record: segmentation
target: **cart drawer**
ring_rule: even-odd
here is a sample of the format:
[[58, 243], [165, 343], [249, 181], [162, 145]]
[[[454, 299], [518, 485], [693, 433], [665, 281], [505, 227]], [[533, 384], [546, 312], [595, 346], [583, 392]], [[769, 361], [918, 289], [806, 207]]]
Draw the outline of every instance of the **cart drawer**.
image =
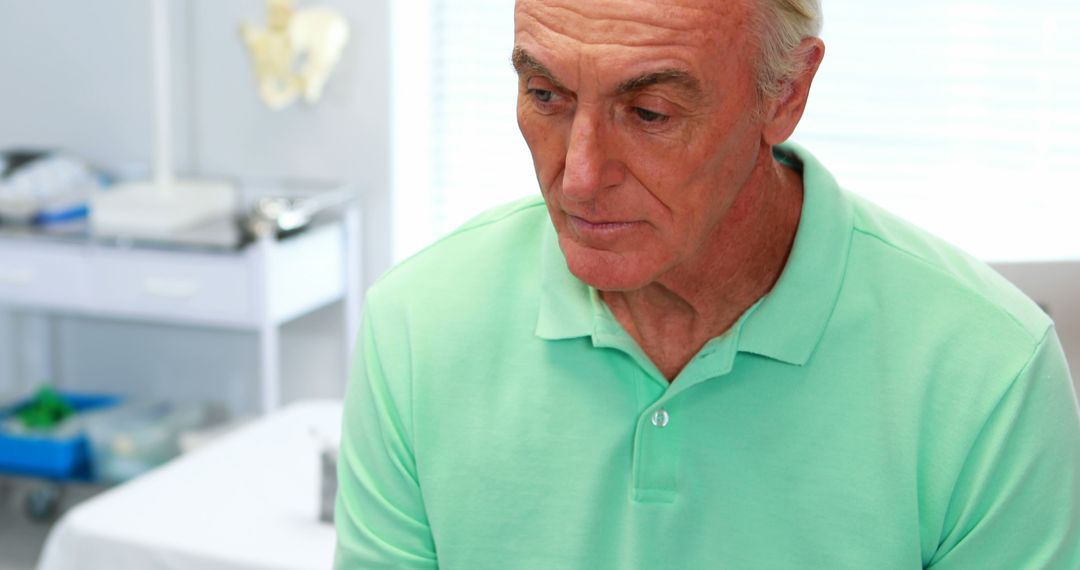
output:
[[27, 244], [19, 242], [0, 243], [0, 304], [14, 304], [37, 305], [63, 309], [82, 309], [87, 305], [90, 295], [89, 271], [86, 259], [79, 250], [68, 247], [54, 247], [47, 244]]
[[98, 311], [126, 317], [156, 319], [164, 318], [195, 323], [218, 324], [243, 324], [252, 320], [254, 303], [251, 297], [251, 276], [246, 257], [173, 253], [166, 258], [133, 251], [99, 252], [93, 262]]

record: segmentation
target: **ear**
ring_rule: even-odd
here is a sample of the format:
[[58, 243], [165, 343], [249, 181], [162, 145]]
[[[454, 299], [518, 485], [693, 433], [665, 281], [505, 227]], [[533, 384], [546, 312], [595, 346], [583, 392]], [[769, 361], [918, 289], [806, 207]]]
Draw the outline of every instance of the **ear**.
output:
[[790, 137], [802, 117], [807, 101], [810, 88], [824, 55], [825, 46], [820, 38], [805, 38], [796, 51], [804, 56], [804, 70], [789, 82], [778, 97], [764, 103], [767, 111], [762, 137], [765, 143], [771, 146], [779, 145]]

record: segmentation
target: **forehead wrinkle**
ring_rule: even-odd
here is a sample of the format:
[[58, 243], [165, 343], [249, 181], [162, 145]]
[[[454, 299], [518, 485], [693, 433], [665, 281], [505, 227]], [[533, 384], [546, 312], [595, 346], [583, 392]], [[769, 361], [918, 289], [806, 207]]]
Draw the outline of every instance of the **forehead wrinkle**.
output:
[[[625, 92], [646, 75], [674, 70], [687, 72], [698, 81], [700, 93], [679, 89], [686, 103], [698, 103], [715, 95], [712, 83], [719, 69], [727, 69], [746, 58], [733, 56], [752, 48], [752, 39], [746, 35], [746, 23], [753, 12], [754, 0], [677, 0], [673, 3], [651, 0], [589, 0], [585, 2], [561, 0], [518, 0], [515, 7], [515, 44], [528, 50], [543, 63], [549, 78], [553, 69], [574, 93], [579, 89], [583, 62], [620, 62], [616, 67], [604, 66], [610, 71], [622, 66], [633, 67], [641, 76], [632, 79], [611, 77], [617, 84], [604, 87], [598, 83], [594, 87], [612, 94], [620, 85]], [[601, 80], [597, 75], [590, 83]], [[643, 49], [639, 58], [635, 52]]]
[[[718, 27], [708, 23], [715, 20], [708, 11], [682, 8], [673, 8], [656, 12], [655, 4], [649, 2], [650, 10], [617, 10], [600, 2], [595, 3], [558, 5], [554, 2], [519, 2], [517, 16], [530, 20], [548, 31], [583, 44], [600, 47], [605, 46], [633, 47], [674, 46], [686, 47], [702, 43]], [[580, 25], [572, 26], [561, 25], [568, 19], [574, 19]], [[519, 20], [517, 28], [522, 29], [524, 22]]]
[[[618, 24], [643, 25], [663, 28], [684, 33], [694, 31], [698, 26], [687, 23], [688, 18], [663, 18], [658, 15], [648, 19], [649, 13], [636, 13], [632, 11], [628, 12], [624, 10], [595, 10], [603, 7], [601, 2], [588, 7], [595, 9], [592, 13], [586, 11], [580, 3], [565, 5], [546, 5], [547, 10], [554, 12], [567, 12], [580, 18], [591, 20], [602, 20]], [[683, 10], [670, 10], [661, 12], [663, 16], [670, 16], [674, 12], [678, 12]], [[700, 9], [693, 12], [701, 13]], [[682, 25], [678, 25], [681, 21]]]

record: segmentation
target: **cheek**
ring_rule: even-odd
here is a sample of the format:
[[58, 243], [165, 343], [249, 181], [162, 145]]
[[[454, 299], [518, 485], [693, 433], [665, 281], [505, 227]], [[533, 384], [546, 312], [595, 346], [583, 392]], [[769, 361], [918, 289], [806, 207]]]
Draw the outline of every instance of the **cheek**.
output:
[[519, 129], [530, 151], [537, 177], [544, 191], [548, 190], [562, 171], [566, 153], [566, 145], [559, 133], [544, 117], [538, 117], [518, 110], [518, 123]]
[[648, 197], [642, 196], [642, 206], [649, 208], [660, 240], [669, 248], [680, 251], [695, 246], [728, 208], [740, 185], [741, 174], [731, 171], [731, 161], [715, 157], [717, 146], [723, 148], [725, 141], [714, 139], [708, 153], [691, 147], [644, 154], [633, 168], [633, 174], [648, 191]]
[[631, 178], [637, 182], [640, 206], [648, 209], [653, 217], [666, 233], [683, 226], [684, 222], [691, 221], [699, 215], [701, 205], [697, 197], [701, 187], [711, 185], [705, 180], [711, 178], [704, 172], [701, 157], [692, 155], [685, 147], [671, 147], [655, 145], [640, 145], [629, 152], [628, 170]]

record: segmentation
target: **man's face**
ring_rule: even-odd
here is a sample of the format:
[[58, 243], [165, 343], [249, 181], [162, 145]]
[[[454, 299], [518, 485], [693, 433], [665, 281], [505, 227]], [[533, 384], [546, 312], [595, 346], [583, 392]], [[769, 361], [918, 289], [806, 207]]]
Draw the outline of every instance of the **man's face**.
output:
[[756, 44], [749, 32], [754, 0], [675, 0], [665, 3], [624, 0], [519, 0], [516, 7], [515, 64], [519, 74], [518, 123], [533, 157], [539, 182], [571, 273], [600, 290], [633, 290], [657, 281], [674, 268], [695, 266], [696, 257], [729, 213], [732, 202], [753, 174], [763, 153], [755, 79]]

